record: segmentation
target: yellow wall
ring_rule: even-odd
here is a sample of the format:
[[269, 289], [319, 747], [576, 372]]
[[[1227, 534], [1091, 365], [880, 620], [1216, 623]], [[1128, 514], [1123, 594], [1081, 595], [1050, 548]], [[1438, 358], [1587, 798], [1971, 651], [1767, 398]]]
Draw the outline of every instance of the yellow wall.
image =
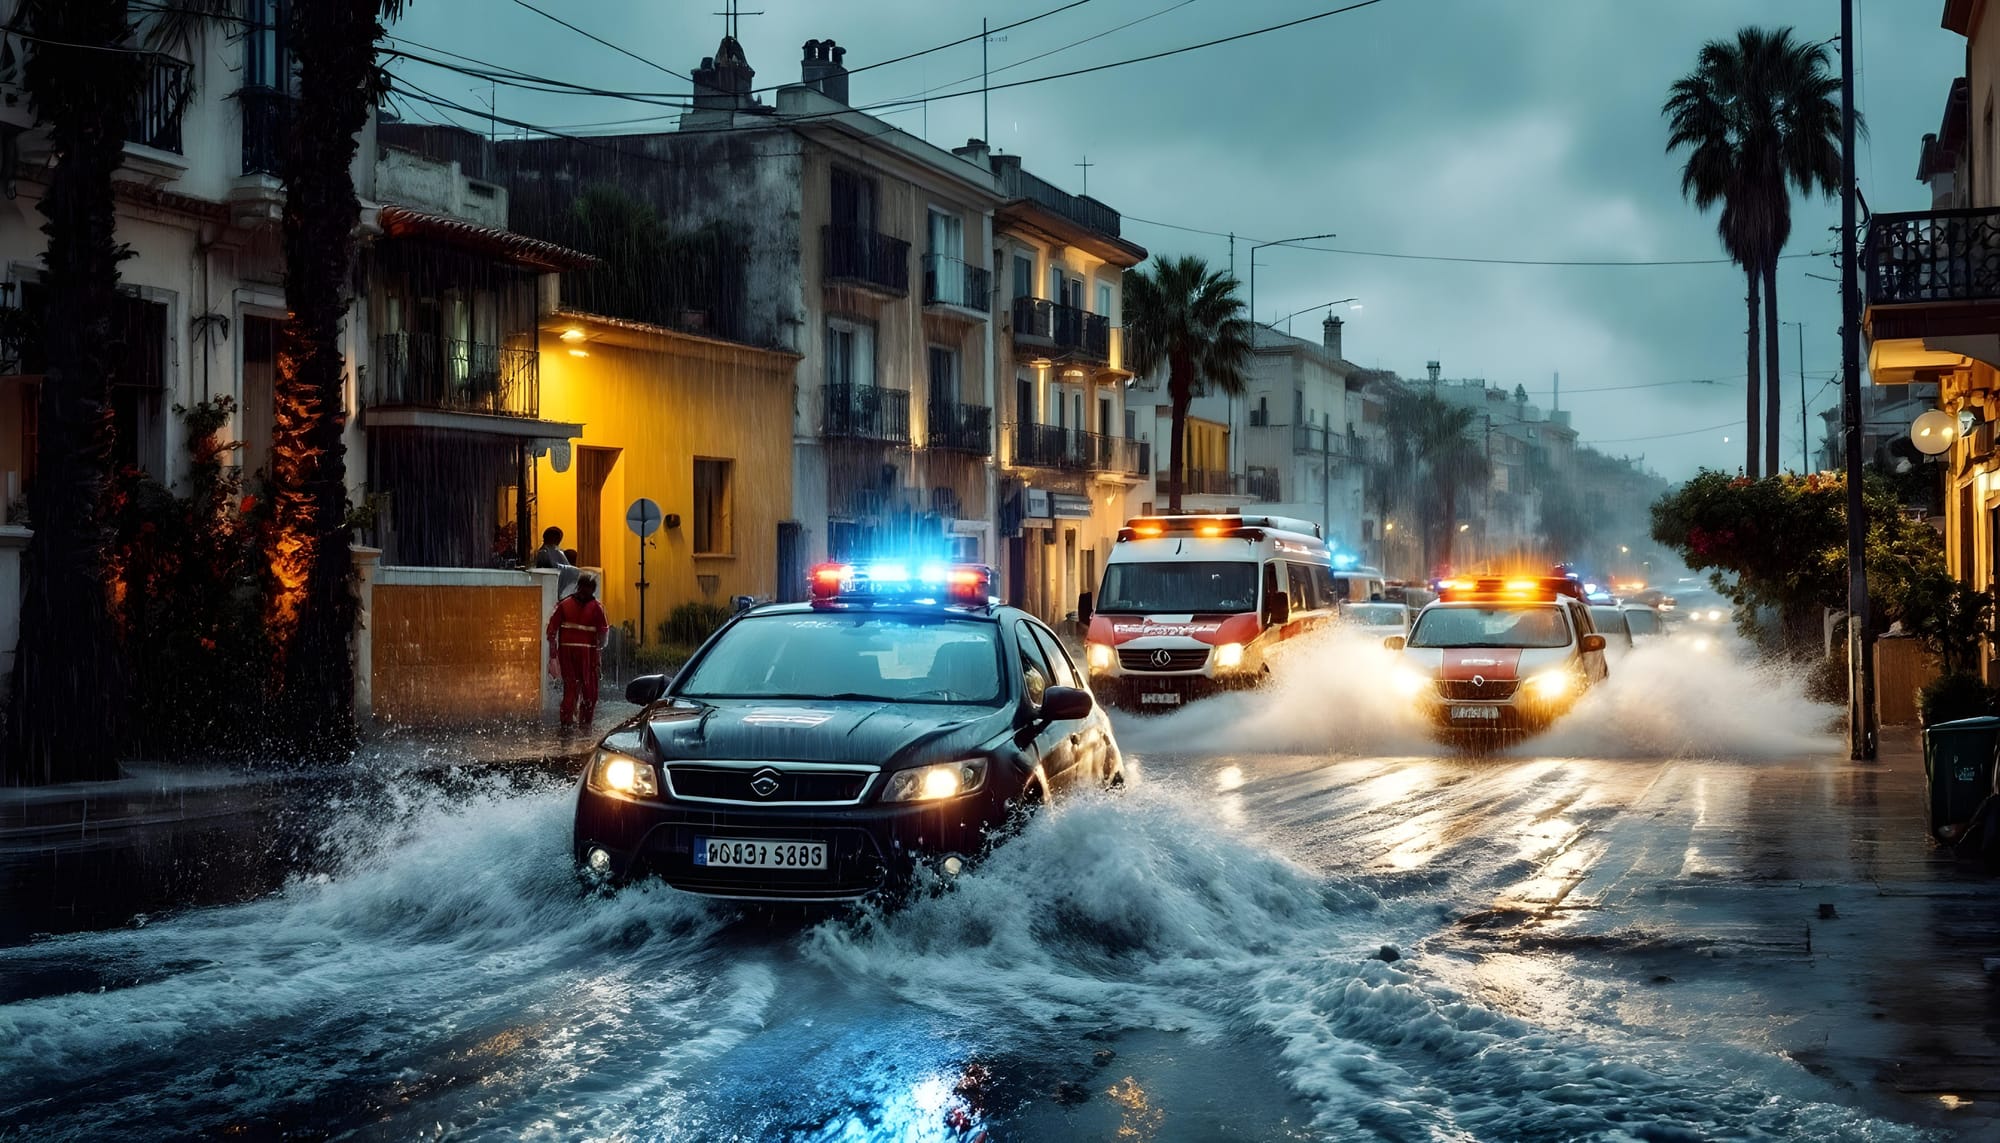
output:
[[[646, 642], [655, 641], [659, 622], [678, 604], [697, 600], [727, 607], [733, 594], [776, 595], [777, 527], [790, 513], [792, 469], [792, 384], [796, 357], [661, 331], [639, 332], [581, 320], [587, 357], [576, 357], [551, 329], [541, 339], [541, 411], [545, 419], [583, 424], [567, 472], [557, 473], [548, 457], [539, 460], [535, 533], [552, 524], [565, 530], [565, 547], [576, 547], [581, 449], [594, 447], [620, 450], [599, 497], [602, 532], [603, 600], [611, 623], [637, 622], [640, 541], [625, 525], [626, 508], [638, 497], [652, 498], [668, 515], [679, 514], [680, 527], [657, 531], [646, 554]], [[731, 460], [729, 499], [731, 552], [717, 555], [695, 554], [694, 464], [697, 458]]]
[[1186, 430], [1184, 466], [1188, 471], [1227, 472], [1228, 428], [1220, 423], [1189, 417], [1186, 422]]

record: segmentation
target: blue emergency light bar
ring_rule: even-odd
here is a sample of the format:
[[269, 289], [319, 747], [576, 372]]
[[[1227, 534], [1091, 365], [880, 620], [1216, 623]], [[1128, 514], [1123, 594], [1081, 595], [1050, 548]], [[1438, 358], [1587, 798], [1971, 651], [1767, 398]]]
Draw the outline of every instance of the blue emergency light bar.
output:
[[994, 571], [986, 565], [927, 562], [912, 569], [908, 562], [880, 561], [861, 563], [835, 561], [815, 565], [807, 578], [814, 603], [889, 599], [983, 605], [990, 603]]

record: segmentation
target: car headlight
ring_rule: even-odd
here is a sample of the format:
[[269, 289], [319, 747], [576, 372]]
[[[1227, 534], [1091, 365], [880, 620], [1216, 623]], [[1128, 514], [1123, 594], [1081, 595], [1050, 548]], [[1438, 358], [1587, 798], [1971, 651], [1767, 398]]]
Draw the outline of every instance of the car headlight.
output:
[[624, 754], [600, 748], [592, 755], [590, 785], [597, 789], [634, 797], [656, 797], [659, 793], [657, 773], [652, 763]]
[[1395, 689], [1407, 697], [1414, 697], [1431, 688], [1434, 681], [1431, 677], [1421, 672], [1403, 667], [1392, 674], [1391, 682]]
[[886, 802], [932, 801], [952, 798], [975, 791], [983, 785], [987, 764], [983, 757], [952, 762], [935, 764], [899, 771], [893, 774], [883, 792], [882, 800]]
[[1108, 670], [1113, 666], [1114, 658], [1113, 649], [1109, 644], [1097, 643], [1090, 643], [1088, 647], [1088, 665], [1091, 670], [1101, 671]]
[[1720, 622], [1723, 617], [1722, 611], [1718, 609], [1712, 609], [1707, 614], [1707, 619], [1712, 622]]
[[1528, 680], [1529, 685], [1537, 696], [1546, 699], [1555, 699], [1570, 693], [1577, 685], [1577, 677], [1571, 672], [1565, 669], [1556, 669], [1543, 672], [1533, 676]]
[[1239, 643], [1227, 643], [1219, 646], [1216, 651], [1215, 659], [1216, 667], [1226, 669], [1239, 667], [1243, 662], [1245, 650], [1244, 644]]

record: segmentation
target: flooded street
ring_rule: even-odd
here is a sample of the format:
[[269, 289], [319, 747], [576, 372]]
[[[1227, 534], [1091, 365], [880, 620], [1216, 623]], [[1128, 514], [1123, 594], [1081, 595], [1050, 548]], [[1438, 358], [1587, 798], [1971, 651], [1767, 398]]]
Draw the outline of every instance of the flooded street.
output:
[[[872, 1138], [1889, 1139], [1917, 1137], [1856, 1089], [1837, 1042], [1820, 1062], [1797, 1055], [1829, 1007], [1866, 1002], [1865, 971], [1812, 971], [1812, 907], [1785, 855], [1811, 861], [1838, 829], [1821, 811], [1812, 830], [1744, 850], [1741, 829], [1804, 792], [1837, 801], [1836, 743], [1776, 740], [1786, 708], [1808, 729], [1821, 713], [1762, 679], [1765, 735], [1732, 761], [1685, 750], [1608, 752], [1581, 708], [1570, 731], [1607, 756], [1563, 756], [1564, 730], [1509, 756], [1474, 760], [1425, 752], [1296, 752], [1297, 705], [1282, 687], [1120, 727], [1141, 778], [1127, 792], [1059, 805], [945, 892], [887, 913], [753, 914], [653, 886], [586, 895], [568, 870], [570, 789], [404, 784], [343, 809], [322, 840], [336, 863], [261, 900], [0, 950], [0, 1120], [16, 1138], [138, 1139], [170, 1134], [385, 1138]], [[1710, 662], [1680, 686], [1714, 735], [1730, 726], [1705, 686], [1745, 693], [1750, 669]], [[1847, 930], [1821, 925], [1820, 956], [1866, 926], [1911, 921], [1843, 901]], [[1225, 751], [1194, 731], [1259, 718], [1264, 749]], [[1767, 909], [1796, 910], [1804, 946], [1771, 942]], [[1400, 729], [1351, 719], [1342, 744], [1387, 746]], [[1704, 912], [1696, 895], [1732, 889], [1740, 901]]]

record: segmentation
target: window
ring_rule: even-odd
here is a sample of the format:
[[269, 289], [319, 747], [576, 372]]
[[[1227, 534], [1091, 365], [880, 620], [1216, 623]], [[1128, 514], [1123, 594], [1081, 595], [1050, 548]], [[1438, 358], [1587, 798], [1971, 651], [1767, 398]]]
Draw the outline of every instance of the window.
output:
[[1323, 606], [1316, 594], [1310, 567], [1306, 565], [1287, 561], [1288, 584], [1287, 589], [1290, 598], [1291, 606], [1294, 611], [1308, 611]]
[[1100, 395], [1098, 403], [1098, 433], [1107, 438], [1113, 436], [1113, 404], [1109, 395]]
[[132, 465], [159, 478], [165, 478], [165, 428], [163, 408], [166, 383], [168, 305], [124, 293], [114, 314], [113, 336], [120, 344], [110, 388], [110, 401], [114, 435], [113, 466]]
[[1046, 628], [1039, 625], [1032, 625], [1032, 630], [1053, 672], [1052, 679], [1054, 685], [1081, 689], [1083, 685], [1074, 666], [1057, 636]]
[[1017, 640], [1020, 646], [1023, 689], [1029, 703], [1038, 705], [1042, 702], [1051, 678], [1053, 671], [1029, 623], [1024, 620], [1017, 622]]
[[863, 231], [873, 231], [875, 227], [875, 185], [873, 180], [836, 166], [832, 171], [830, 180], [831, 202], [831, 219], [834, 225], [850, 227]]
[[958, 382], [959, 351], [955, 349], [933, 345], [928, 348], [930, 399], [933, 405], [956, 403], [959, 395]]
[[1064, 300], [1064, 274], [1061, 266], [1052, 262], [1048, 272], [1048, 300], [1059, 303]]
[[293, 95], [297, 90], [296, 75], [292, 66], [286, 41], [290, 23], [289, 0], [248, 0], [244, 28], [245, 58], [243, 81], [246, 87], [283, 90]]
[[842, 318], [832, 318], [827, 323], [827, 384], [839, 386], [872, 386], [874, 382], [874, 354], [875, 332], [873, 325]]
[[930, 253], [947, 258], [962, 260], [964, 255], [963, 234], [963, 220], [958, 216], [934, 208], [929, 211], [929, 233]]
[[1257, 564], [1246, 561], [1173, 561], [1111, 563], [1106, 571], [1096, 610], [1101, 613], [1186, 613], [1247, 612], [1256, 609]]
[[1311, 567], [1311, 576], [1318, 607], [1329, 608], [1334, 606], [1337, 600], [1332, 571], [1328, 566], [1314, 563]]
[[1034, 261], [1032, 257], [1016, 254], [1013, 258], [1013, 293], [1015, 297], [1032, 297], [1034, 293]]
[[733, 552], [731, 526], [730, 481], [733, 462], [721, 459], [697, 458], [694, 462], [694, 550], [696, 554], [729, 554]]
[[1099, 283], [1097, 287], [1096, 299], [1097, 303], [1097, 313], [1108, 317], [1111, 313], [1112, 307], [1112, 289], [1109, 284]]

